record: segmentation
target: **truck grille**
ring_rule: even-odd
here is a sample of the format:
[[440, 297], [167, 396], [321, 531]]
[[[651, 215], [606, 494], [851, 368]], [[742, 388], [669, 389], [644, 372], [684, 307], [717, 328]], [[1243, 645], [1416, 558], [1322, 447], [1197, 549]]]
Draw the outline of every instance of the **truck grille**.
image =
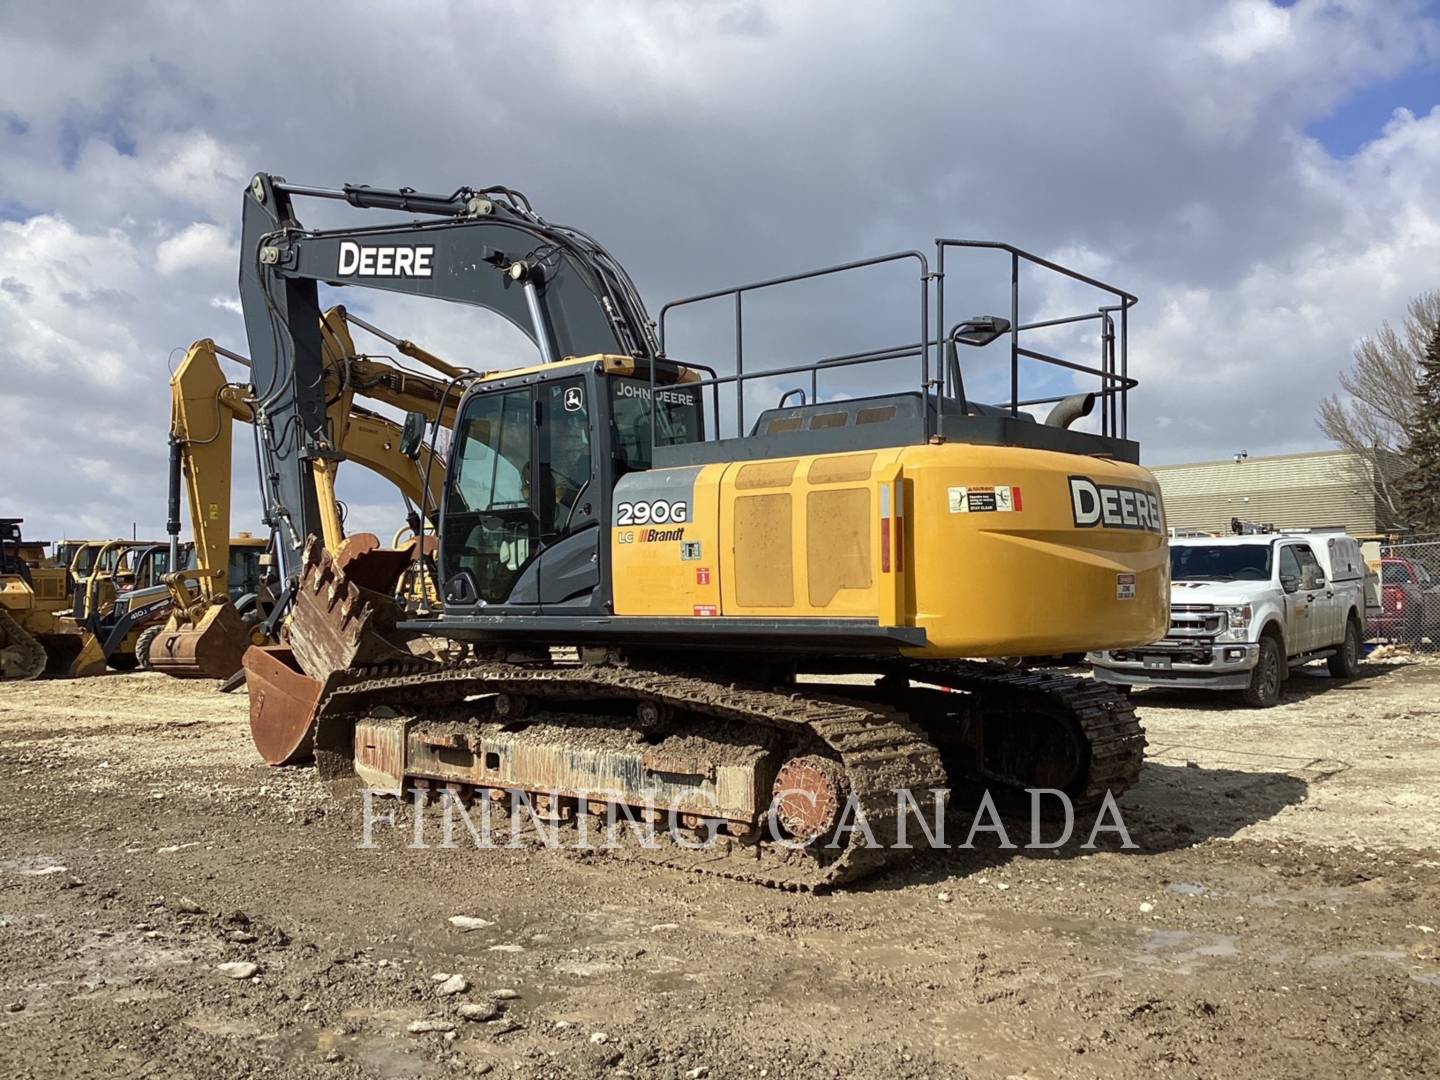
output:
[[1114, 650], [1110, 654], [1116, 662], [1143, 662], [1147, 656], [1163, 655], [1175, 663], [1198, 665], [1210, 665], [1213, 661], [1213, 650], [1207, 646], [1181, 647], [1167, 647], [1163, 653], [1153, 652], [1148, 653], [1130, 650]]
[[1227, 620], [1225, 614], [1207, 605], [1172, 605], [1171, 614], [1171, 623], [1168, 638], [1173, 639], [1192, 639], [1202, 637], [1213, 637], [1226, 630]]

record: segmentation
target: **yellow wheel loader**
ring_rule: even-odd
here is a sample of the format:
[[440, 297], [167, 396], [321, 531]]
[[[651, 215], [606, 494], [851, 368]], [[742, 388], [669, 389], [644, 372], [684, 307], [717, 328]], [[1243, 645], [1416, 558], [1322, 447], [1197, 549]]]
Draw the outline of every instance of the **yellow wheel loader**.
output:
[[[256, 386], [270, 388], [256, 408], [290, 649], [249, 649], [245, 658], [256, 747], [272, 764], [315, 758], [323, 777], [353, 777], [378, 792], [427, 791], [463, 805], [532, 814], [575, 833], [596, 813], [666, 827], [624, 853], [653, 863], [789, 889], [827, 889], [883, 869], [939, 815], [949, 788], [1056, 789], [1083, 813], [1136, 781], [1146, 740], [1129, 698], [1095, 682], [984, 662], [1137, 645], [1163, 635], [1169, 615], [1165, 524], [1158, 486], [1128, 436], [1128, 292], [1007, 244], [939, 239], [931, 255], [911, 250], [672, 301], [653, 323], [626, 271], [589, 234], [542, 219], [523, 195], [504, 186], [435, 195], [404, 189], [305, 187], [260, 173], [245, 192], [240, 287]], [[463, 396], [450, 419], [430, 421], [428, 446], [451, 431], [447, 476], [437, 514], [440, 609], [408, 616], [388, 596], [390, 584], [331, 554], [323, 543], [326, 476], [345, 455], [327, 409], [318, 283], [384, 290], [485, 307], [521, 328], [535, 344], [539, 364], [454, 376]], [[853, 279], [853, 314], [907, 294], [910, 334], [890, 345], [815, 357], [795, 330], [790, 357], [754, 349], [753, 314], [790, 284]], [[946, 322], [962, 283], [955, 260], [984, 256], [1008, 270], [1010, 312]], [[666, 318], [700, 303], [719, 304], [733, 361], [717, 371], [715, 341], [697, 359], [666, 352]], [[294, 210], [302, 196], [412, 216], [350, 228], [306, 229]], [[1039, 351], [1033, 331], [1061, 326], [1098, 331], [1099, 359], [1088, 364]], [[1095, 297], [1084, 311], [1038, 316], [1022, 310], [1022, 276], [1049, 276], [1057, 294]], [[417, 635], [466, 646], [461, 663], [427, 661], [409, 647]], [[973, 391], [986, 370], [1008, 374], [1005, 401], [984, 404]], [[892, 290], [865, 292], [879, 273], [896, 276]]]

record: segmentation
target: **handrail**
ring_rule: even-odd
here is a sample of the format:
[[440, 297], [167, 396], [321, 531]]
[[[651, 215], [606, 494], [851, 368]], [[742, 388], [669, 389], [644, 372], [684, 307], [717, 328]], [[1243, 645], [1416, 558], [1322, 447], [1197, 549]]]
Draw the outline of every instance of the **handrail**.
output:
[[[744, 372], [744, 339], [743, 296], [750, 292], [905, 260], [915, 260], [920, 266], [920, 337], [925, 346], [920, 349], [922, 393], [929, 393], [929, 283], [931, 278], [928, 259], [921, 251], [911, 249], [743, 284], [670, 301], [660, 309], [658, 331], [662, 356], [665, 352], [666, 319], [672, 309], [729, 296], [734, 298], [735, 348], [735, 376], [714, 380], [713, 385], [733, 381], [736, 385], [736, 431], [739, 436], [744, 434], [744, 383], [755, 378], [776, 376], [806, 370], [812, 371], [812, 398], [816, 385], [815, 362], [784, 369], [768, 369], [748, 373]], [[925, 436], [931, 435], [929, 413], [925, 410]], [[654, 424], [653, 405], [654, 371], [651, 367], [652, 402], [652, 442]], [[716, 430], [719, 438], [719, 418], [717, 409]]]
[[[951, 372], [941, 348], [952, 344], [960, 324], [945, 333], [945, 264], [947, 251], [955, 249], [992, 251], [1007, 254], [1010, 265], [1010, 308], [1008, 329], [999, 333], [1009, 338], [1010, 394], [1002, 406], [1018, 417], [1021, 406], [1055, 403], [1071, 395], [1021, 398], [1020, 360], [1025, 359], [1099, 379], [1101, 435], [1117, 438], [1128, 437], [1128, 391], [1139, 384], [1128, 373], [1128, 310], [1139, 301], [1135, 295], [1112, 284], [1004, 242], [937, 238], [935, 270], [932, 274], [929, 259], [919, 250], [900, 251], [709, 291], [669, 301], [659, 311], [658, 332], [662, 358], [666, 356], [667, 318], [678, 308], [729, 297], [733, 302], [735, 363], [733, 374], [717, 375], [689, 384], [698, 388], [712, 387], [716, 406], [715, 437], [720, 438], [719, 387], [734, 384], [736, 434], [745, 435], [745, 384], [756, 378], [771, 378], [810, 372], [809, 404], [819, 402], [818, 382], [820, 370], [896, 360], [919, 359], [924, 439], [934, 435], [939, 411], [929, 408], [931, 396], [953, 397], [961, 392], [959, 368]], [[746, 371], [744, 296], [752, 292], [907, 260], [919, 263], [921, 334], [913, 342]], [[1052, 272], [1104, 293], [1105, 301], [1094, 310], [1021, 322], [1020, 270], [1023, 263]], [[1097, 367], [1022, 345], [1020, 335], [1030, 331], [1090, 322], [1099, 321], [1100, 359]], [[936, 378], [930, 378], [932, 349], [936, 358]], [[933, 287], [935, 316], [933, 327], [929, 316]], [[650, 372], [652, 394], [656, 376], [653, 366]], [[654, 421], [652, 396], [652, 439]]]

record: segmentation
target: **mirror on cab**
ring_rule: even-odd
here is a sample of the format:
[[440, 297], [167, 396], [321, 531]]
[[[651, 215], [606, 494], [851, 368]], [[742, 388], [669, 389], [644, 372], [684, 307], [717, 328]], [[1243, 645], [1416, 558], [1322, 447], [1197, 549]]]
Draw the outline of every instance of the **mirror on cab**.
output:
[[407, 411], [405, 418], [399, 448], [403, 456], [412, 460], [418, 459], [424, 436], [427, 419], [423, 412], [415, 411]]

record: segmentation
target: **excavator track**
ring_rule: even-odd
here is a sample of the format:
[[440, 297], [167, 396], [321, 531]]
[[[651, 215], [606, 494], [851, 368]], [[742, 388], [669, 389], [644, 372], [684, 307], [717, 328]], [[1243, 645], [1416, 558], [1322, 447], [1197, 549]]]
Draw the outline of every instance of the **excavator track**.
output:
[[320, 701], [314, 747], [321, 776], [333, 777], [350, 771], [356, 723], [377, 708], [421, 719], [426, 712], [443, 717], [466, 698], [500, 693], [554, 705], [563, 724], [563, 702], [611, 702], [633, 709], [643, 703], [679, 713], [776, 733], [792, 746], [815, 749], [838, 764], [857, 808], [870, 832], [849, 831], [842, 844], [802, 846], [722, 837], [702, 850], [666, 841], [655, 848], [626, 844], [617, 853], [669, 868], [709, 874], [791, 891], [823, 890], [874, 874], [904, 852], [896, 847], [902, 828], [919, 829], [911, 810], [902, 826], [897, 791], [908, 790], [926, 820], [934, 821], [933, 790], [949, 787], [938, 751], [916, 724], [883, 706], [720, 682], [676, 672], [611, 666], [472, 662], [439, 670], [418, 670], [414, 665], [353, 670]]
[[0, 607], [0, 653], [4, 654], [0, 667], [0, 679], [21, 681], [36, 679], [45, 672], [47, 661], [47, 652], [41, 643], [15, 621], [7, 611]]
[[[1099, 807], [1107, 793], [1117, 797], [1139, 780], [1147, 739], [1129, 696], [1095, 680], [1042, 671], [1007, 668], [982, 662], [917, 660], [900, 664], [893, 670], [913, 681], [975, 696], [983, 714], [1005, 719], [1018, 715], [1032, 715], [1040, 708], [1069, 727], [1074, 741], [1076, 773], [1065, 783], [1042, 784], [1064, 789], [1078, 812]], [[1031, 781], [984, 767], [983, 752], [975, 768], [960, 777], [980, 784], [997, 783], [1014, 788], [1027, 787]], [[925, 716], [911, 713], [929, 731]]]

